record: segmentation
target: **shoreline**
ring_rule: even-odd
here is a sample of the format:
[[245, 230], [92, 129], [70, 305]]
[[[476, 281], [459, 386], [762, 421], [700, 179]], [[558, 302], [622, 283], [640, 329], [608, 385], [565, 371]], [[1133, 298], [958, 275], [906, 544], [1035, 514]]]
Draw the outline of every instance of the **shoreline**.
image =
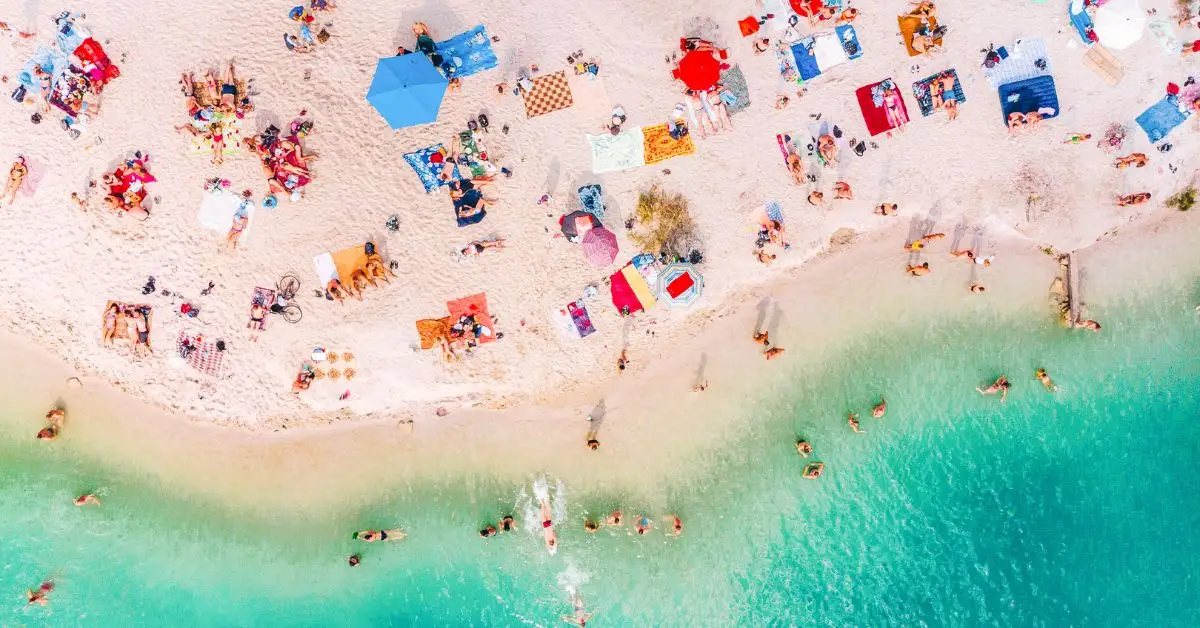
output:
[[[734, 420], [742, 401], [756, 389], [782, 385], [789, 372], [830, 359], [848, 339], [880, 324], [908, 328], [942, 317], [981, 316], [1004, 317], [1042, 311], [1049, 325], [1054, 318], [1046, 296], [1058, 263], [1033, 247], [1007, 253], [987, 272], [992, 288], [983, 300], [963, 289], [970, 269], [948, 259], [936, 264], [945, 272], [918, 279], [906, 278], [901, 271], [906, 255], [892, 239], [883, 237], [822, 258], [763, 292], [781, 307], [768, 318], [779, 344], [791, 352], [767, 365], [746, 332], [762, 314], [752, 298], [710, 313], [705, 329], [648, 368], [639, 368], [601, 385], [594, 396], [560, 398], [547, 403], [503, 410], [464, 410], [442, 418], [418, 414], [410, 425], [398, 416], [265, 433], [173, 416], [86, 377], [80, 390], [64, 384], [73, 372], [26, 339], [0, 338], [9, 355], [29, 356], [26, 367], [5, 385], [21, 391], [3, 390], [0, 397], [9, 403], [13, 424], [0, 427], [16, 436], [35, 433], [45, 409], [60, 397], [70, 411], [61, 446], [93, 460], [157, 478], [164, 484], [227, 501], [289, 509], [337, 501], [340, 487], [354, 485], [360, 477], [392, 477], [412, 482], [487, 469], [497, 477], [522, 478], [539, 468], [571, 482], [603, 477], [612, 486], [646, 494], [659, 493], [658, 473], [679, 473], [673, 463], [719, 449], [750, 417]], [[1194, 267], [1198, 253], [1170, 254], [1173, 242], [1185, 242], [1189, 217], [1153, 223], [1099, 246], [1085, 255], [1084, 299], [1113, 300], [1180, 278], [1169, 274], [1173, 266]], [[595, 455], [583, 449], [588, 425], [582, 416], [593, 409], [597, 399], [604, 399], [606, 409], [599, 437], [604, 446]], [[705, 363], [710, 387], [704, 394], [689, 392], [700, 362]], [[386, 486], [364, 489], [382, 495]]]

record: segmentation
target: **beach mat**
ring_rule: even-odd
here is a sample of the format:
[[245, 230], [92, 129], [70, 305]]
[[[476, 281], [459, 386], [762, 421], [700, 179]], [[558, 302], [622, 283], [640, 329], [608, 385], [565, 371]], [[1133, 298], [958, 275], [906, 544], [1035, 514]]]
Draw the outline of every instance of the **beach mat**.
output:
[[645, 159], [647, 165], [657, 164], [672, 158], [689, 155], [695, 153], [695, 146], [690, 134], [682, 136], [678, 141], [670, 136], [668, 125], [666, 123], [642, 128], [644, 138], [643, 142]]
[[365, 266], [367, 259], [364, 244], [360, 244], [353, 246], [329, 253], [338, 278], [343, 282], [348, 282], [354, 270], [359, 269]]
[[[404, 159], [419, 177], [427, 193], [441, 186], [446, 185], [449, 181], [442, 181], [438, 178], [446, 166], [446, 163], [436, 163], [431, 160], [433, 155], [444, 151], [444, 147], [441, 143], [437, 145], [405, 154]], [[457, 180], [461, 178], [456, 165], [450, 165], [453, 170], [451, 180]]]
[[[1008, 115], [1015, 112], [1024, 113], [1041, 112], [1043, 119], [1055, 118], [1061, 112], [1053, 78], [1049, 76], [1040, 76], [1032, 78], [1003, 85], [998, 90], [1002, 111], [1002, 118], [1007, 126]], [[1054, 112], [1042, 112], [1046, 109], [1052, 109]]]
[[814, 79], [822, 73], [816, 58], [814, 50], [815, 42], [815, 37], [808, 37], [791, 46], [791, 50], [794, 60], [794, 65], [795, 69], [798, 74], [798, 79], [801, 83]]
[[602, 189], [600, 185], [596, 184], [585, 185], [580, 187], [577, 192], [580, 203], [584, 211], [594, 216], [598, 221], [603, 222], [605, 211]]
[[527, 117], [531, 118], [573, 106], [573, 96], [563, 70], [555, 73], [532, 79], [533, 87], [523, 94]]
[[498, 66], [498, 59], [491, 45], [490, 36], [483, 25], [478, 25], [473, 28], [436, 45], [437, 52], [445, 59], [451, 62], [454, 66], [454, 77], [462, 78], [473, 75]]
[[592, 151], [593, 163], [592, 171], [597, 174], [628, 169], [646, 165], [643, 129], [639, 127], [627, 128], [617, 135], [586, 135]]
[[[206, 191], [203, 196], [201, 204], [197, 214], [197, 220], [202, 227], [223, 235], [227, 234], [232, 226], [235, 215], [239, 212], [243, 199], [237, 194], [225, 189], [219, 189], [215, 191]], [[254, 223], [256, 210], [254, 203], [246, 203], [246, 212], [248, 219], [247, 225], [241, 236], [244, 240]]]
[[935, 112], [931, 90], [933, 83], [944, 76], [953, 76], [953, 88], [944, 92], [943, 99], [948, 100], [953, 99], [960, 104], [965, 102], [965, 96], [957, 72], [952, 68], [913, 83], [913, 93], [923, 116], [930, 116]]
[[1083, 56], [1083, 64], [1095, 72], [1110, 86], [1115, 86], [1124, 78], [1126, 71], [1125, 66], [1109, 51], [1100, 44], [1093, 44]]
[[[220, 377], [223, 367], [224, 351], [220, 351], [217, 347], [215, 341], [206, 339], [197, 344], [193, 339], [192, 343], [193, 349], [187, 356], [185, 360], [188, 365], [200, 372], [215, 377]], [[189, 339], [189, 334], [184, 330], [180, 330], [177, 339], [176, 351], [182, 356], [184, 339]]]
[[1188, 115], [1180, 110], [1177, 97], [1168, 95], [1145, 111], [1136, 118], [1136, 122], [1143, 130], [1151, 143], [1156, 143], [1163, 139], [1174, 129], [1179, 126], [1187, 119]]
[[[913, 47], [913, 41], [917, 30], [927, 21], [928, 26], [931, 31], [937, 28], [938, 23], [935, 17], [923, 18], [919, 16], [911, 15], [904, 15], [897, 18], [903, 43], [910, 57], [922, 54]], [[944, 43], [942, 37], [936, 37], [933, 41], [936, 46], [940, 46]]]
[[[1040, 38], [1036, 38], [1022, 41], [1020, 45], [1015, 45], [1003, 47], [1008, 56], [991, 68], [984, 68], [985, 75], [990, 86], [998, 89], [1001, 85], [1052, 74], [1052, 68], [1044, 40]], [[1044, 67], [1038, 67], [1037, 62], [1040, 58], [1044, 63]]]
[[320, 288], [323, 290], [332, 279], [341, 279], [338, 275], [337, 269], [331, 254], [327, 253], [323, 253], [313, 257], [314, 268], [318, 278]]
[[464, 167], [470, 172], [470, 178], [486, 176], [488, 174], [487, 163], [483, 161], [482, 155], [486, 153], [486, 149], [476, 140], [476, 135], [470, 129], [459, 133], [459, 140], [462, 152], [467, 158], [468, 166], [463, 166], [461, 163], [455, 167], [461, 172]]
[[459, 198], [452, 201], [456, 223], [460, 228], [480, 223], [487, 216], [486, 203], [485, 208], [466, 217], [459, 216], [459, 211], [466, 207], [473, 207], [477, 205], [483, 197], [482, 192], [476, 188], [469, 189]]
[[[877, 106], [873, 92], [876, 87], [882, 85], [883, 81], [877, 83], [861, 87], [855, 92], [866, 125], [870, 134], [874, 136], [890, 131], [894, 128], [888, 120], [881, 100]], [[898, 89], [896, 95], [899, 101], [900, 110], [904, 115], [905, 119], [909, 118], [902, 94]]]
[[656, 300], [646, 279], [632, 263], [627, 265], [610, 277], [610, 283], [612, 302], [619, 312], [623, 312], [628, 308], [627, 312], [632, 313], [644, 309], [648, 310], [656, 306]]
[[[1071, 0], [1068, 4], [1068, 12], [1069, 18], [1076, 32], [1085, 45], [1091, 45], [1093, 42], [1089, 39], [1088, 34], [1094, 26], [1091, 18], [1082, 6], [1082, 0]], [[1078, 5], [1078, 11], [1075, 11], [1076, 5]]]
[[[240, 123], [232, 117], [221, 122], [224, 147], [222, 153], [226, 156], [243, 154], [245, 150], [244, 135]], [[193, 155], [212, 155], [214, 151], [212, 142], [207, 138], [195, 135], [189, 135], [190, 143], [189, 152]], [[205, 129], [210, 125], [203, 123], [197, 123], [193, 121], [192, 125], [199, 129]]]
[[1182, 48], [1182, 44], [1176, 36], [1174, 28], [1170, 22], [1161, 18], [1155, 18], [1147, 23], [1147, 28], [1159, 44], [1163, 54], [1169, 57], [1178, 56]]
[[[719, 83], [725, 88], [721, 93], [721, 97], [725, 102], [728, 112], [732, 115], [748, 108], [751, 104], [749, 90], [744, 75], [739, 66], [735, 65], [721, 72]], [[726, 93], [732, 97], [727, 98]]]
[[613, 104], [607, 92], [603, 79], [598, 75], [586, 73], [572, 76], [567, 80], [573, 99], [572, 111], [578, 121], [580, 128], [593, 131], [606, 127], [611, 123]]
[[456, 323], [461, 316], [473, 316], [477, 323], [490, 331], [490, 335], [486, 332], [475, 340], [481, 344], [492, 342], [496, 340], [495, 324], [488, 310], [487, 305], [486, 293], [479, 293], [447, 302], [447, 308], [450, 315], [450, 325]]

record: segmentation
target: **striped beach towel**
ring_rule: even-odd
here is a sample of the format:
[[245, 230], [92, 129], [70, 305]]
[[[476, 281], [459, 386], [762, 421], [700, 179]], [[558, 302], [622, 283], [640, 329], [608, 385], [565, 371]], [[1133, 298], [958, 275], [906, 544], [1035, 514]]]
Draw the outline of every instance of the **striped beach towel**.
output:
[[[1044, 40], [1040, 38], [1024, 40], [1017, 44], [1007, 47], [1008, 57], [1002, 60], [993, 67], [983, 69], [990, 87], [997, 88], [1006, 84], [1051, 74], [1051, 68]], [[1039, 59], [1044, 60], [1044, 67], [1038, 67], [1037, 63]]]

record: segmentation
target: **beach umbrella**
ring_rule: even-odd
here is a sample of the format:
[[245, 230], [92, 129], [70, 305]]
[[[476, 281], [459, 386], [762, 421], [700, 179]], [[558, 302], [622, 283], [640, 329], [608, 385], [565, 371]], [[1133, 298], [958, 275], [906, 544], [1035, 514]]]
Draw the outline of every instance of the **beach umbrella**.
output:
[[789, 0], [789, 4], [794, 12], [803, 17], [814, 17], [824, 6], [823, 0]]
[[578, 210], [560, 218], [560, 225], [562, 233], [570, 240], [578, 242], [575, 238], [579, 236], [580, 230], [585, 232], [589, 229], [602, 226], [594, 215], [586, 211]]
[[1100, 43], [1107, 48], [1120, 50], [1128, 47], [1141, 39], [1147, 20], [1147, 16], [1137, 0], [1110, 0], [1097, 9], [1093, 19], [1093, 29]]
[[424, 54], [413, 53], [405, 55], [380, 59], [366, 98], [389, 124], [392, 129], [396, 129], [434, 122], [437, 118], [440, 106], [449, 82]]
[[720, 76], [720, 62], [709, 51], [691, 51], [684, 55], [678, 65], [675, 75], [690, 89], [697, 91], [705, 91], [713, 89], [719, 80]]
[[691, 305], [701, 296], [703, 289], [703, 277], [699, 274], [694, 265], [687, 263], [675, 263], [666, 267], [658, 275], [657, 284], [657, 290], [661, 299], [667, 302], [669, 307], [686, 307]]
[[612, 264], [618, 252], [618, 246], [616, 236], [610, 231], [602, 227], [596, 227], [589, 230], [584, 236], [582, 240], [583, 249], [585, 258], [593, 265], [597, 267], [603, 267]]

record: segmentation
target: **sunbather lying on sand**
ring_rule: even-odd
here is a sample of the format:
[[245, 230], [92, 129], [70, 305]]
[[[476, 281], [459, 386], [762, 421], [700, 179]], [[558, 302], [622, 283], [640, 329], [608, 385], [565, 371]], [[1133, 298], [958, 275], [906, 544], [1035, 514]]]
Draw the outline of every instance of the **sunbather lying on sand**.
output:
[[1146, 203], [1151, 197], [1151, 193], [1147, 192], [1118, 196], [1117, 201], [1118, 206], [1138, 205]]
[[364, 270], [368, 280], [373, 286], [377, 286], [374, 279], [381, 279], [386, 283], [390, 283], [389, 277], [396, 277], [395, 273], [383, 262], [380, 256], [378, 254], [367, 257], [369, 258], [364, 265]]
[[854, 196], [851, 188], [848, 183], [839, 181], [834, 184], [833, 189], [835, 196], [835, 200], [853, 200]]
[[826, 167], [835, 167], [837, 163], [838, 152], [835, 139], [830, 135], [823, 135], [818, 138], [817, 146], [819, 154]]
[[344, 304], [344, 298], [350, 294], [348, 289], [344, 287], [341, 281], [335, 278], [330, 280], [327, 284], [326, 291], [334, 300]]
[[717, 90], [709, 91], [707, 97], [709, 108], [709, 115], [720, 130], [731, 130], [733, 126], [726, 104], [721, 98]]
[[795, 151], [789, 151], [786, 157], [786, 164], [795, 184], [800, 185], [804, 185], [806, 181], [805, 176], [804, 169], [801, 157]]
[[1123, 169], [1132, 165], [1139, 168], [1144, 167], [1148, 162], [1148, 158], [1146, 154], [1142, 153], [1133, 153], [1127, 156], [1117, 158], [1114, 166], [1119, 169]]
[[505, 241], [502, 237], [497, 239], [484, 241], [474, 241], [468, 244], [466, 248], [461, 249], [461, 256], [468, 257], [479, 256], [490, 250], [500, 250], [505, 248]]
[[0, 201], [7, 197], [9, 205], [13, 204], [17, 193], [21, 187], [28, 173], [28, 169], [25, 158], [22, 156], [16, 159], [10, 169], [9, 177], [3, 192], [0, 196]]

